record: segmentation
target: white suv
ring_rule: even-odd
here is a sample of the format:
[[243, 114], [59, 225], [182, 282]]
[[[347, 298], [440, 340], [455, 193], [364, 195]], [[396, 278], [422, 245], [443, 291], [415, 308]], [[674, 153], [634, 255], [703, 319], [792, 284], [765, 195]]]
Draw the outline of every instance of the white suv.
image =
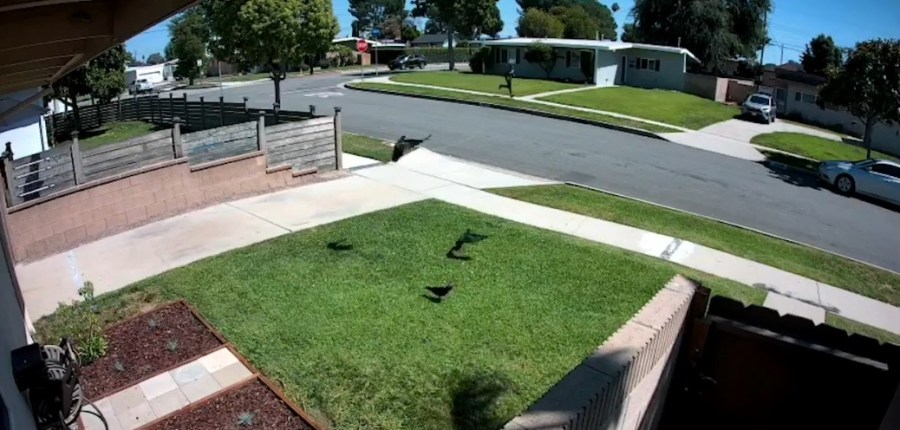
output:
[[129, 89], [129, 94], [152, 93], [154, 89], [153, 84], [146, 79], [137, 79], [132, 85]]

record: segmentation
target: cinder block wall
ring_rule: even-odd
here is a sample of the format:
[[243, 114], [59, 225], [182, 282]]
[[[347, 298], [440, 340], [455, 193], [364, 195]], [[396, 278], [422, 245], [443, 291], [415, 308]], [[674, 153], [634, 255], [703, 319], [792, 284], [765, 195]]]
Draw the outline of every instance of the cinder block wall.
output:
[[676, 276], [662, 289], [631, 319], [525, 412], [508, 423], [503, 430], [590, 429], [605, 430], [609, 429], [628, 430], [647, 427], [647, 422], [660, 413], [664, 402], [651, 402], [658, 387], [664, 388], [668, 385], [671, 367], [668, 363], [676, 358], [677, 346], [683, 326], [696, 286], [682, 276]]
[[323, 176], [340, 175], [336, 172], [297, 176], [290, 168], [267, 171], [266, 154], [257, 152], [200, 166], [191, 167], [185, 158], [170, 161], [120, 175], [86, 183], [60, 193], [11, 208], [8, 218], [9, 233], [14, 256], [17, 262], [36, 260], [112, 234], [196, 208], [241, 197], [255, 195], [279, 189], [322, 180]]

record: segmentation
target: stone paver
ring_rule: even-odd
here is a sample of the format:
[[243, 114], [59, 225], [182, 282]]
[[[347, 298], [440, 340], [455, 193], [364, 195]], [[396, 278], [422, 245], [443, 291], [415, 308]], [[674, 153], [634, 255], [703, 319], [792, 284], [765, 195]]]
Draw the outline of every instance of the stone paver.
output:
[[[88, 406], [88, 410], [99, 410], [107, 421], [110, 430], [132, 430], [160, 417], [170, 414], [252, 377], [253, 373], [239, 361], [233, 353], [226, 348], [222, 348], [174, 369], [154, 376], [110, 396], [95, 402], [96, 408]], [[100, 419], [88, 414], [81, 414], [86, 430], [104, 430]]]

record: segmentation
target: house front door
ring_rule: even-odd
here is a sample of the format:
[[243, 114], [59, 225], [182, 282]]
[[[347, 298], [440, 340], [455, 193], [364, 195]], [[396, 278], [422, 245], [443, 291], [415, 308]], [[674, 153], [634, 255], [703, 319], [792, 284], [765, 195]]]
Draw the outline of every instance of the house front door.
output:
[[627, 56], [623, 55], [621, 59], [621, 67], [620, 65], [621, 73], [621, 85], [627, 85]]

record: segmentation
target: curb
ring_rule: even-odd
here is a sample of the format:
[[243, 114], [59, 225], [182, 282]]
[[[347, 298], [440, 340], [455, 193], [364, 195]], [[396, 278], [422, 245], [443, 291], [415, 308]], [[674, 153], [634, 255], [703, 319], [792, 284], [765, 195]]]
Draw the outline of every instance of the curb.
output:
[[668, 140], [655, 133], [625, 126], [563, 115], [529, 109], [489, 103], [464, 100], [440, 96], [436, 96], [406, 93], [386, 90], [356, 87], [352, 84], [348, 83], [343, 86], [351, 90], [393, 95], [447, 102], [470, 105], [514, 112], [589, 125], [605, 128], [668, 142]]
[[[747, 226], [726, 221], [712, 217], [676, 208], [614, 192], [571, 181], [565, 181], [563, 184], [592, 191], [610, 195], [629, 200], [634, 201], [677, 212], [694, 216], [749, 231], [787, 242], [806, 247], [855, 262], [872, 268], [884, 271], [888, 273], [900, 276], [900, 272], [889, 269], [848, 256], [812, 245], [787, 238], [770, 233]], [[806, 172], [809, 172], [805, 169], [797, 169]]]
[[769, 160], [766, 160], [761, 163], [769, 167], [774, 167], [797, 172], [813, 176], [818, 177], [818, 172], [806, 169], [783, 163]]

